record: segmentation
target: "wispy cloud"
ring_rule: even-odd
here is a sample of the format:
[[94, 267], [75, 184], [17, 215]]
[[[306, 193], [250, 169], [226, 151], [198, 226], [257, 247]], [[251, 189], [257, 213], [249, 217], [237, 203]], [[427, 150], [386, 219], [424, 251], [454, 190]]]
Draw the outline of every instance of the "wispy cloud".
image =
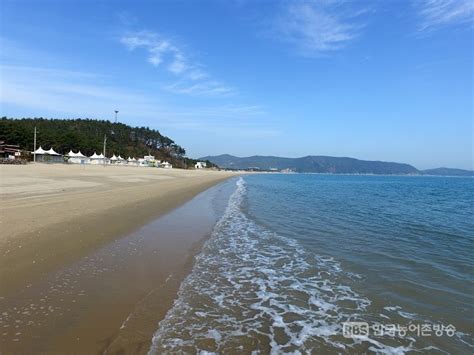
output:
[[415, 1], [414, 4], [418, 11], [418, 12], [422, 19], [419, 28], [420, 33], [430, 32], [441, 27], [453, 25], [463, 25], [468, 24], [472, 26], [474, 22], [474, 2], [471, 0], [426, 0], [424, 1]]
[[142, 31], [123, 36], [120, 41], [130, 50], [141, 49], [145, 49], [147, 53], [147, 61], [152, 65], [156, 67], [163, 66], [171, 73], [179, 77], [179, 82], [166, 86], [165, 89], [170, 92], [177, 94], [185, 94], [195, 96], [208, 96], [212, 97], [223, 96], [229, 96], [235, 94], [236, 90], [215, 80], [203, 69], [201, 65], [191, 62], [186, 55], [183, 50], [170, 39], [148, 31]]
[[202, 81], [204, 82], [192, 83], [177, 83], [165, 86], [164, 89], [170, 92], [178, 94], [186, 94], [194, 96], [205, 96], [209, 97], [216, 96], [231, 96], [235, 94], [235, 89], [231, 87], [222, 84], [216, 81]]
[[84, 72], [70, 71], [61, 69], [7, 65], [0, 65], [0, 75], [2, 79], [0, 86], [0, 101], [1, 115], [9, 116], [8, 107], [14, 106], [21, 109], [24, 115], [67, 118], [84, 117], [107, 119], [111, 119], [115, 108], [119, 108], [121, 117], [131, 124], [142, 124], [146, 121], [149, 126], [159, 125], [160, 129], [174, 129], [204, 132], [218, 132], [235, 135], [237, 131], [244, 136], [250, 135], [268, 134], [268, 129], [266, 121], [268, 115], [262, 107], [254, 105], [214, 105], [208, 106], [184, 105], [176, 106], [160, 100], [153, 95], [111, 85], [104, 84], [107, 80], [106, 76]]
[[358, 37], [363, 26], [360, 20], [361, 15], [369, 11], [363, 8], [355, 9], [353, 4], [347, 1], [335, 0], [293, 2], [284, 6], [282, 11], [277, 15], [273, 22], [272, 27], [273, 36], [277, 39], [291, 44], [296, 47], [299, 53], [305, 55], [313, 56], [341, 49]]

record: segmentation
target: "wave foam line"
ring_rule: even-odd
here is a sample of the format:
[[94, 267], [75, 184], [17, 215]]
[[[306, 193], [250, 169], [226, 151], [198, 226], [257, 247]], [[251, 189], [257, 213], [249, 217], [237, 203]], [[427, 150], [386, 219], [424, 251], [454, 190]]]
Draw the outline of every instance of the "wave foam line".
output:
[[388, 345], [374, 339], [347, 339], [342, 336], [342, 322], [363, 318], [363, 314], [371, 302], [366, 298], [359, 295], [349, 287], [338, 282], [338, 274], [343, 272], [339, 264], [331, 258], [318, 257], [308, 253], [294, 240], [283, 237], [257, 224], [241, 210], [246, 193], [245, 181], [240, 177], [224, 214], [216, 225], [210, 238], [205, 244], [190, 274], [182, 283], [175, 304], [160, 323], [153, 339], [149, 354], [161, 353], [246, 352], [260, 351], [274, 353], [290, 352], [294, 353], [307, 352], [315, 349], [326, 350], [363, 349], [386, 353], [403, 353], [413, 348], [411, 342], [400, 343], [394, 340]]

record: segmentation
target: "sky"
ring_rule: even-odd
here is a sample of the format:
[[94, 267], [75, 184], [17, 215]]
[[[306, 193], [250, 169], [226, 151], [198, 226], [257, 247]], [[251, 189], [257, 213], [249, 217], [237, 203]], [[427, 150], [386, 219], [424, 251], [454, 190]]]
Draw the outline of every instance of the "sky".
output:
[[420, 0], [358, 1], [336, 0], [304, 1], [236, 1], [214, 0], [184, 1], [0, 0], [0, 115], [10, 117], [92, 118], [113, 120], [117, 109], [119, 122], [157, 129], [185, 148], [188, 156], [195, 158], [226, 153], [239, 156], [268, 155], [295, 157], [310, 155], [348, 156], [361, 159], [405, 162], [421, 169], [439, 166], [473, 169], [473, 2], [469, 0]]

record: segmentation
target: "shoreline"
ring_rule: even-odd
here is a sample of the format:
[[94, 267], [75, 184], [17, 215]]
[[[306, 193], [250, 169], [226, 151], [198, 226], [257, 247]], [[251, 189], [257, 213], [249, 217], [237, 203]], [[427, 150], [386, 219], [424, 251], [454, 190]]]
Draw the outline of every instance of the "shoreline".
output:
[[[218, 189], [222, 182], [236, 175], [211, 171], [169, 171], [133, 168], [129, 171], [105, 168], [80, 170], [70, 166], [52, 167], [35, 165], [25, 172], [23, 165], [9, 171], [1, 170], [2, 226], [9, 221], [11, 234], [2, 233], [0, 240], [0, 272], [2, 287], [0, 298], [1, 309], [20, 309], [43, 298], [59, 318], [32, 331], [25, 325], [35, 320], [35, 308], [24, 311], [28, 316], [18, 329], [19, 339], [1, 337], [5, 349], [40, 350], [55, 353], [63, 352], [71, 346], [86, 352], [111, 352], [122, 351], [145, 352], [158, 323], [172, 305], [181, 282], [193, 266], [195, 256], [209, 236], [215, 222], [203, 215], [198, 219], [192, 214], [207, 213], [198, 205], [208, 195], [207, 190]], [[90, 274], [94, 274], [98, 264], [111, 271], [90, 281], [87, 275], [75, 276], [75, 280], [85, 292], [80, 299], [82, 306], [75, 311], [79, 304], [69, 295], [50, 294], [50, 289], [56, 290], [64, 280], [70, 281], [73, 270], [90, 269]], [[50, 177], [57, 185], [47, 193], [18, 193], [19, 185], [27, 173], [38, 175], [35, 179], [36, 186]], [[129, 182], [111, 183], [102, 182], [95, 186], [63, 188], [61, 180], [70, 179], [72, 174], [77, 181], [97, 183], [96, 179], [125, 178]], [[131, 250], [125, 240], [141, 240], [145, 234], [149, 243], [156, 243], [143, 248], [141, 258], [135, 257], [136, 248]], [[57, 314], [68, 299], [70, 306], [65, 313], [70, 313], [66, 329], [59, 328], [64, 321]], [[29, 203], [36, 205], [26, 217], [18, 213]], [[0, 323], [17, 328], [16, 324], [0, 315]], [[194, 230], [190, 233], [188, 223], [182, 223], [183, 218], [191, 218]], [[102, 253], [92, 268], [86, 261]], [[125, 253], [123, 261], [117, 257], [108, 260], [108, 255], [119, 255]], [[166, 220], [173, 220], [175, 225], [166, 227]], [[112, 290], [113, 298], [103, 292]], [[117, 221], [111, 224], [100, 224], [104, 221]], [[23, 173], [15, 184], [19, 171]], [[134, 187], [127, 186], [134, 179]], [[21, 314], [14, 319], [21, 322]], [[58, 334], [53, 336], [51, 330]], [[46, 215], [44, 220], [39, 217]]]
[[138, 228], [176, 208], [206, 189], [235, 175], [213, 171], [195, 171], [116, 167], [88, 167], [84, 169], [78, 166], [36, 164], [25, 166], [0, 166], [0, 194], [2, 202], [0, 208], [0, 222], [3, 230], [0, 236], [0, 282], [2, 286], [0, 297], [15, 291], [54, 270], [83, 256], [108, 242], [131, 233]]

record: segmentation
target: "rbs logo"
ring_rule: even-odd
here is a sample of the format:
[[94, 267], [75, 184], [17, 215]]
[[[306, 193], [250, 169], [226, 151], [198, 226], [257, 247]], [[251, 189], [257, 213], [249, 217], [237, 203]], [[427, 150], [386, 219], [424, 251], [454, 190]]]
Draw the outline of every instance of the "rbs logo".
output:
[[344, 322], [343, 325], [343, 336], [346, 338], [363, 338], [369, 336], [370, 328], [369, 329], [369, 324], [366, 322]]

